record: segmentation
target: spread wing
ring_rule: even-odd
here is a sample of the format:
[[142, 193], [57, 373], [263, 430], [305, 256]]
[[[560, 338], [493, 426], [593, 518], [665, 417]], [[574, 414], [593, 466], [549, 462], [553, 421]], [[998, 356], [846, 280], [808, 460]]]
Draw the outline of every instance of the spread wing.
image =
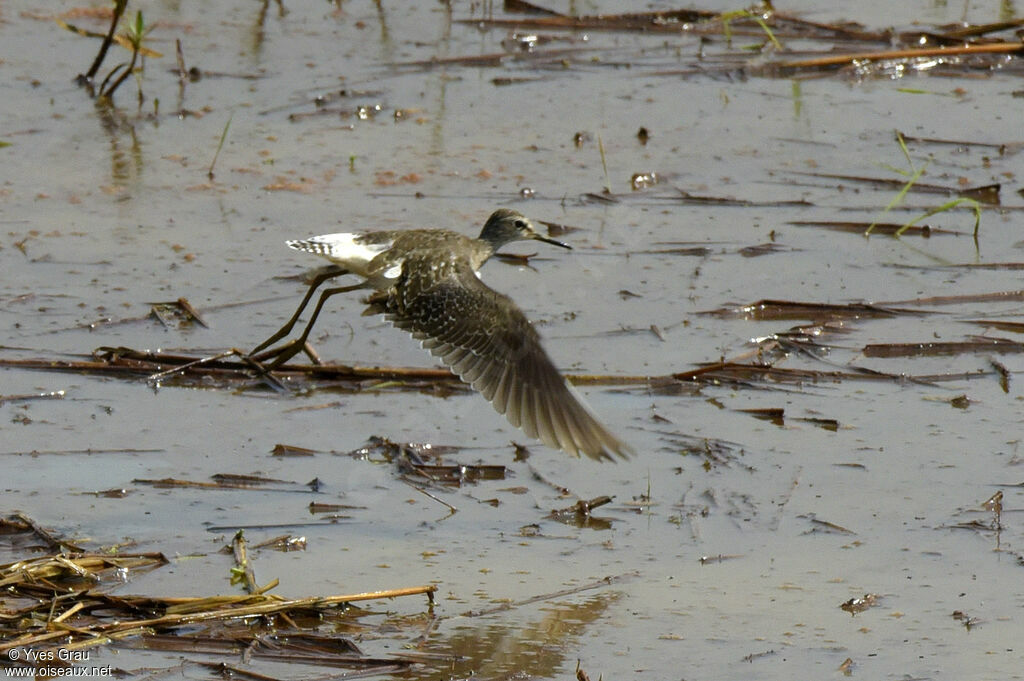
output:
[[613, 460], [612, 454], [625, 458], [632, 450], [600, 423], [578, 394], [560, 374], [541, 345], [539, 335], [522, 312], [511, 299], [486, 286], [467, 265], [456, 265], [446, 277], [425, 281], [421, 287], [408, 282], [370, 296], [368, 312], [383, 313], [396, 326], [409, 332], [457, 375], [481, 394], [513, 425], [549, 446], [576, 455], [582, 453], [594, 459]]

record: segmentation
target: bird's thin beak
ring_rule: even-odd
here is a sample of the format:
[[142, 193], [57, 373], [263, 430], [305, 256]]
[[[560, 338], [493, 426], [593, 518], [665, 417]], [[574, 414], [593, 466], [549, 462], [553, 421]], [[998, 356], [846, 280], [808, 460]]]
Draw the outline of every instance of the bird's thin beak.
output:
[[534, 239], [570, 250], [572, 250], [571, 246], [563, 242], [558, 241], [547, 237], [542, 236], [539, 234], [535, 233]]

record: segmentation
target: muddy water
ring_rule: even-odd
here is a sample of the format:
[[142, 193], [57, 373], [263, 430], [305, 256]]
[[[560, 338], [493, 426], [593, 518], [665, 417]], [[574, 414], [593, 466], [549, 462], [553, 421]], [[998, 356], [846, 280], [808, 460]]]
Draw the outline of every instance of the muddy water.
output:
[[[839, 675], [845, 659], [865, 678], [1020, 678], [1022, 624], [1019, 353], [972, 352], [909, 358], [866, 357], [866, 344], [959, 341], [978, 334], [1021, 339], [973, 320], [1020, 321], [1020, 299], [907, 302], [941, 296], [978, 296], [1023, 288], [1016, 270], [978, 266], [1020, 261], [1020, 155], [986, 145], [1021, 143], [1015, 76], [998, 72], [860, 80], [836, 76], [798, 81], [743, 77], [746, 37], [727, 50], [716, 36], [693, 74], [697, 37], [615, 33], [554, 34], [557, 59], [505, 58], [500, 65], [420, 62], [506, 52], [507, 31], [457, 22], [482, 16], [475, 6], [337, 4], [260, 6], [160, 2], [145, 8], [151, 47], [165, 56], [146, 60], [141, 110], [131, 81], [118, 92], [114, 111], [96, 107], [70, 80], [89, 65], [98, 43], [63, 31], [31, 3], [6, 3], [0, 16], [4, 179], [0, 194], [0, 325], [4, 358], [67, 359], [106, 345], [202, 354], [255, 345], [287, 319], [303, 290], [291, 277], [313, 264], [283, 246], [283, 239], [346, 229], [442, 226], [473, 233], [496, 205], [571, 227], [572, 253], [521, 245], [512, 251], [537, 253], [529, 268], [493, 262], [484, 270], [488, 284], [513, 296], [537, 323], [557, 364], [575, 373], [660, 376], [757, 351], [750, 342], [810, 321], [702, 313], [769, 298], [839, 304], [868, 301], [923, 313], [845, 320], [821, 357], [793, 352], [778, 366], [823, 371], [863, 368], [908, 377], [901, 380], [738, 381], [686, 391], [632, 386], [583, 388], [595, 410], [640, 453], [634, 461], [610, 466], [578, 461], [529, 442], [473, 394], [440, 397], [388, 389], [349, 394], [316, 389], [284, 395], [218, 386], [152, 388], [143, 381], [4, 369], [2, 396], [64, 390], [61, 400], [7, 400], [0, 407], [0, 485], [5, 513], [17, 510], [79, 543], [165, 552], [173, 564], [126, 583], [121, 591], [169, 596], [231, 593], [229, 557], [217, 553], [238, 526], [255, 542], [285, 533], [307, 538], [304, 552], [255, 551], [256, 577], [295, 597], [436, 583], [438, 622], [421, 648], [441, 660], [416, 667], [413, 676], [569, 678], [579, 661], [592, 678], [816, 678]], [[908, 167], [893, 133], [977, 144], [910, 143], [914, 165], [929, 164], [923, 181], [952, 187], [1002, 183], [1003, 210], [985, 210], [976, 242], [968, 209], [929, 218], [928, 223], [960, 234], [873, 238], [790, 224], [794, 221], [873, 221], [899, 190], [809, 174], [904, 178]], [[389, 464], [345, 456], [372, 436], [461, 447], [448, 461], [508, 465], [508, 479], [430, 490], [457, 513], [404, 483]], [[365, 316], [356, 297], [333, 300], [313, 338], [325, 361], [428, 367], [431, 360], [399, 332]], [[954, 22], [965, 8], [911, 1], [898, 9], [864, 2], [840, 16], [811, 2], [784, 8], [814, 21], [858, 20], [873, 28]], [[258, 474], [295, 483], [320, 480], [318, 492], [162, 489], [138, 481], [171, 478], [205, 481], [217, 473]], [[422, 601], [380, 603], [377, 623], [395, 622], [362, 642], [368, 652], [399, 652], [422, 628], [396, 624], [427, 611]], [[200, 309], [208, 327], [165, 325], [148, 316], [151, 303], [181, 297]], [[587, 528], [551, 520], [548, 512], [600, 494], [616, 497]], [[126, 669], [176, 666], [175, 656], [103, 648], [96, 657]], [[884, 220], [907, 220], [949, 199], [913, 193]], [[180, 89], [173, 70], [174, 39], [205, 77]], [[984, 531], [993, 518], [980, 504], [1004, 491], [1003, 532]], [[332, 524], [308, 513], [310, 501], [350, 505]], [[876, 606], [853, 616], [838, 606], [868, 593], [879, 596]], [[312, 458], [273, 457], [277, 442], [318, 450]], [[1005, 19], [981, 4], [965, 9], [975, 24]], [[661, 183], [634, 193], [632, 175], [654, 172]], [[749, 409], [783, 409], [782, 422], [754, 418]], [[532, 445], [529, 462], [515, 462], [511, 441]], [[1007, 393], [992, 370], [994, 359], [1011, 372]], [[103, 22], [68, 14], [65, 20], [102, 32]], [[206, 173], [230, 120], [212, 182]], [[608, 184], [617, 202], [590, 199]], [[95, 491], [127, 489], [122, 499], [95, 495]], [[525, 604], [573, 586], [590, 588]], [[968, 629], [953, 611], [978, 619]], [[684, 195], [736, 201], [682, 201]]]

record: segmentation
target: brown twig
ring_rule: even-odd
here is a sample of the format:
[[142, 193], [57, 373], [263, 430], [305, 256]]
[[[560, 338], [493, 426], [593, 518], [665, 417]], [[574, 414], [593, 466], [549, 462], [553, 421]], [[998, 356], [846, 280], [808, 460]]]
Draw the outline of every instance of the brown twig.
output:
[[91, 82], [100, 68], [108, 50], [112, 42], [119, 22], [127, 6], [127, 0], [116, 0], [111, 23], [109, 29], [91, 66], [84, 76], [87, 82]]

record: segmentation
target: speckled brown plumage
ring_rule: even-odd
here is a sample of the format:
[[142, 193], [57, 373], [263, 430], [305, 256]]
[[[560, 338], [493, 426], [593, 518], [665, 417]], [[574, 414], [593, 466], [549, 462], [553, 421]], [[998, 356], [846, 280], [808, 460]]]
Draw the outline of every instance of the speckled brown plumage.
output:
[[513, 425], [555, 449], [600, 460], [626, 456], [632, 451], [597, 420], [576, 392], [560, 374], [542, 346], [539, 334], [513, 300], [489, 287], [479, 279], [478, 271], [497, 249], [511, 241], [534, 239], [569, 247], [537, 234], [531, 222], [516, 211], [502, 209], [493, 213], [477, 240], [446, 230], [418, 230], [336, 234], [289, 242], [290, 247], [320, 255], [365, 279], [366, 286], [375, 290], [368, 298], [366, 314], [379, 314], [420, 341], [422, 346], [487, 399]]

